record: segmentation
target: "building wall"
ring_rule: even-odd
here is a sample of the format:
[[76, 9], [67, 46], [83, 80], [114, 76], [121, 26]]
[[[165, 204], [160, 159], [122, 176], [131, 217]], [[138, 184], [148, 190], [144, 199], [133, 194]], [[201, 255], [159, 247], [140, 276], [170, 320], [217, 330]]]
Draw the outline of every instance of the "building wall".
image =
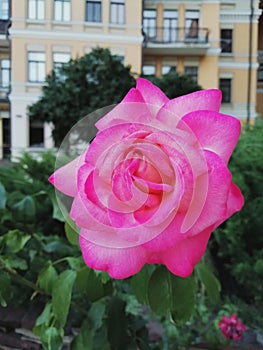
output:
[[[110, 0], [102, 0], [101, 22], [86, 22], [85, 17], [85, 1], [71, 0], [71, 15], [69, 21], [54, 21], [53, 0], [46, 0], [44, 20], [33, 20], [28, 18], [27, 0], [12, 0], [12, 27], [10, 31], [12, 50], [12, 91], [10, 98], [12, 105], [12, 126], [11, 130], [12, 140], [12, 152], [13, 158], [19, 156], [21, 151], [29, 147], [29, 121], [27, 115], [27, 107], [38, 99], [41, 93], [42, 83], [33, 83], [28, 81], [28, 52], [34, 52], [45, 53], [45, 75], [53, 69], [53, 53], [58, 52], [70, 53], [70, 58], [75, 58], [91, 51], [92, 48], [98, 46], [111, 49], [111, 52], [124, 57], [124, 63], [130, 65], [133, 72], [140, 73], [141, 69], [142, 47], [141, 20], [142, 6], [141, 0], [131, 1], [126, 1], [125, 8], [125, 20], [123, 24], [110, 24]], [[44, 128], [44, 147], [52, 147], [51, 136], [51, 127], [47, 125]]]
[[[257, 116], [256, 107], [256, 101], [257, 71], [258, 65], [257, 58], [258, 54], [257, 50], [258, 36], [258, 19], [261, 13], [258, 7], [258, 1], [254, 0], [253, 4], [254, 8], [254, 13], [252, 21], [252, 36], [251, 69], [249, 73], [250, 21], [250, 4], [247, 0], [225, 1], [173, 1], [172, 3], [168, 1], [155, 1], [145, 0], [145, 9], [157, 9], [157, 25], [162, 22], [160, 18], [164, 16], [165, 10], [175, 8], [178, 12], [178, 27], [184, 28], [186, 24], [185, 19], [189, 10], [199, 10], [199, 27], [208, 28], [209, 32], [209, 47], [201, 53], [197, 44], [193, 44], [190, 50], [187, 41], [184, 46], [175, 43], [173, 52], [169, 51], [169, 57], [163, 53], [165, 49], [157, 51], [154, 45], [145, 49], [144, 60], [145, 65], [156, 65], [156, 73], [160, 75], [162, 62], [168, 61], [172, 64], [177, 65], [177, 73], [183, 73], [186, 66], [192, 65], [198, 67], [198, 82], [204, 89], [213, 88], [220, 88], [220, 83], [227, 80], [230, 85], [231, 101], [222, 104], [222, 112], [231, 114], [244, 121], [248, 117], [247, 109], [249, 104], [250, 118], [253, 119]], [[222, 34], [221, 30], [232, 30], [232, 48], [231, 52], [222, 52]], [[251, 80], [249, 102], [248, 99], [249, 74]], [[162, 2], [162, 6], [158, 5]]]

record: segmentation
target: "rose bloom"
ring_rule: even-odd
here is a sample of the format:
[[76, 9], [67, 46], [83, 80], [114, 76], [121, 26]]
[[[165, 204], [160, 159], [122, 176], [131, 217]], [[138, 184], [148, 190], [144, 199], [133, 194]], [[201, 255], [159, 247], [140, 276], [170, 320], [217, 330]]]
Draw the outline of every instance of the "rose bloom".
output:
[[232, 314], [232, 316], [231, 317], [223, 316], [219, 324], [218, 325], [221, 330], [222, 334], [225, 338], [237, 341], [241, 339], [246, 328], [237, 318], [236, 314]]
[[183, 277], [187, 277], [204, 253], [211, 233], [224, 221], [243, 206], [243, 197], [239, 189], [232, 181], [227, 165], [240, 133], [240, 122], [234, 117], [219, 113], [221, 94], [219, 90], [204, 90], [170, 100], [164, 94], [161, 90], [148, 81], [140, 78], [137, 82], [136, 88], [131, 89], [120, 104], [96, 123], [98, 133], [86, 151], [74, 160], [56, 171], [49, 180], [58, 190], [73, 198], [70, 216], [80, 228], [79, 242], [86, 264], [91, 268], [106, 271], [114, 278], [119, 279], [126, 278], [136, 273], [146, 264], [164, 264], [173, 274]]

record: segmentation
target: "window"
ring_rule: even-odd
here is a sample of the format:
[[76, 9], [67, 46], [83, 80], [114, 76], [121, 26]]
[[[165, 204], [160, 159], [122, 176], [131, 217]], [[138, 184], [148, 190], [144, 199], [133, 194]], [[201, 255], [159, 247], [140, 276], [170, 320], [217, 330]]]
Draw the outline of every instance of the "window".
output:
[[162, 68], [162, 75], [168, 74], [171, 73], [176, 73], [176, 67], [174, 66], [167, 65], [163, 65]]
[[28, 0], [28, 17], [29, 19], [38, 20], [43, 20], [45, 17], [45, 0]]
[[57, 21], [69, 21], [70, 19], [70, 0], [53, 0], [55, 1], [54, 6], [54, 19]]
[[164, 15], [163, 22], [164, 29], [163, 38], [165, 42], [176, 42], [177, 36], [177, 24], [178, 14], [176, 10], [164, 10], [163, 15]]
[[258, 82], [263, 82], [263, 63], [260, 63], [258, 69]]
[[5, 89], [9, 88], [10, 82], [10, 60], [8, 59], [4, 59], [2, 60], [1, 61], [1, 88], [5, 88]]
[[41, 52], [29, 52], [28, 55], [28, 81], [31, 82], [44, 82], [45, 80], [45, 53]]
[[10, 154], [10, 119], [8, 118], [2, 118], [3, 128], [2, 126], [3, 144], [3, 154], [4, 158], [9, 156]]
[[86, 21], [89, 22], [101, 22], [101, 1], [99, 0], [89, 0], [87, 1], [86, 2]]
[[59, 69], [64, 65], [69, 62], [70, 58], [71, 58], [70, 53], [64, 53], [56, 52], [58, 53], [53, 53], [53, 67], [56, 73], [59, 74]]
[[29, 140], [29, 142], [30, 146], [39, 147], [44, 147], [44, 129], [43, 122], [39, 121], [34, 121], [30, 120]]
[[143, 13], [143, 30], [146, 35], [151, 38], [154, 38], [156, 35], [156, 10], [144, 10]]
[[231, 87], [232, 83], [231, 79], [225, 78], [221, 78], [219, 82], [219, 87], [222, 92], [222, 103], [231, 103]]
[[190, 75], [194, 81], [195, 82], [197, 83], [198, 81], [198, 67], [196, 66], [187, 66], [184, 68], [184, 72], [186, 75]]
[[0, 19], [5, 20], [9, 18], [9, 0], [0, 0]]
[[233, 30], [231, 29], [221, 29], [221, 52], [224, 53], [231, 53], [232, 51], [232, 38]]
[[148, 76], [155, 76], [156, 70], [156, 69], [155, 65], [144, 65], [143, 68], [143, 75]]
[[186, 38], [198, 38], [199, 17], [199, 11], [197, 10], [188, 10], [186, 11], [185, 22]]
[[110, 22], [114, 24], [124, 24], [125, 22], [125, 1], [123, 0], [111, 0], [110, 7]]

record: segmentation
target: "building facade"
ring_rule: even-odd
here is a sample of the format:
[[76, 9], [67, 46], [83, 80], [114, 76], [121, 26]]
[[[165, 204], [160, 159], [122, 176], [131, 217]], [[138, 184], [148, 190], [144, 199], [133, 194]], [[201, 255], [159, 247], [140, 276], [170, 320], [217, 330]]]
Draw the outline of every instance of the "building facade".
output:
[[142, 1], [106, 0], [101, 1], [89, 0], [85, 1], [75, 0], [12, 0], [12, 26], [10, 30], [12, 58], [12, 88], [10, 96], [11, 106], [11, 124], [12, 154], [14, 158], [20, 154], [21, 150], [31, 147], [31, 151], [43, 147], [48, 148], [52, 147], [51, 126], [38, 124], [29, 120], [27, 114], [27, 107], [38, 99], [46, 76], [51, 70], [68, 61], [91, 51], [92, 48], [98, 46], [110, 49], [112, 53], [121, 56], [125, 64], [130, 64], [134, 72], [141, 72], [141, 50], [143, 38], [141, 30]]
[[[0, 158], [9, 153], [5, 150], [10, 148], [14, 159], [24, 150], [38, 150], [52, 147], [51, 126], [30, 122], [27, 115], [27, 107], [38, 100], [46, 75], [53, 69], [65, 63], [70, 59], [88, 53], [93, 47], [100, 46], [109, 48], [113, 54], [121, 56], [125, 64], [130, 64], [133, 72], [160, 76], [171, 71], [189, 74], [204, 88], [220, 88], [223, 93], [222, 112], [234, 115], [242, 120], [253, 120], [259, 112], [263, 114], [263, 77], [263, 38], [262, 1], [256, 0], [120, 0], [11, 0], [0, 0], [1, 31], [0, 38], [0, 54], [2, 81], [0, 107]], [[9, 88], [10, 54], [11, 52], [11, 91]]]
[[144, 0], [143, 28], [145, 36], [143, 51], [143, 69], [145, 74], [152, 74], [161, 75], [171, 70], [192, 75], [195, 79], [204, 89], [213, 88], [218, 88], [222, 90], [223, 96], [222, 112], [234, 115], [243, 120], [249, 119], [253, 120], [256, 116], [256, 94], [258, 59], [258, 22], [261, 12], [257, 1], [240, 0], [236, 1], [227, 0], [219, 1], [214, 0], [190, 1], [160, 1]]

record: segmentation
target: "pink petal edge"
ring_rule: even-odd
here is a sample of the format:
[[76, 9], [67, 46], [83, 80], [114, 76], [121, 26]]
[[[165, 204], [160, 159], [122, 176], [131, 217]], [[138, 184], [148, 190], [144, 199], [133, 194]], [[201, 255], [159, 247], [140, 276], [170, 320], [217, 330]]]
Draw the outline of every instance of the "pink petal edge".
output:
[[86, 152], [84, 152], [78, 157], [77, 158], [58, 169], [50, 176], [48, 180], [56, 189], [65, 194], [69, 196], [74, 197], [77, 193], [77, 174], [78, 170], [85, 162], [85, 156]]

